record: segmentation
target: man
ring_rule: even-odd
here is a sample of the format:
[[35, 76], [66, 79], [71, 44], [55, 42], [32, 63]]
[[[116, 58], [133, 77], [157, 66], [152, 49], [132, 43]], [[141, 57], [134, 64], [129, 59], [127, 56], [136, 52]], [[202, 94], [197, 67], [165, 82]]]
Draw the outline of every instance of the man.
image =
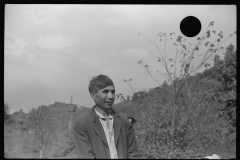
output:
[[80, 158], [108, 158], [115, 159], [138, 158], [138, 150], [137, 143], [135, 137], [135, 133], [132, 126], [122, 114], [115, 112], [112, 108], [115, 98], [115, 88], [112, 80], [108, 77], [104, 75], [99, 75], [91, 80], [88, 88], [92, 99], [95, 101], [95, 104], [91, 110], [82, 118], [74, 125], [74, 132], [76, 144], [77, 151]]

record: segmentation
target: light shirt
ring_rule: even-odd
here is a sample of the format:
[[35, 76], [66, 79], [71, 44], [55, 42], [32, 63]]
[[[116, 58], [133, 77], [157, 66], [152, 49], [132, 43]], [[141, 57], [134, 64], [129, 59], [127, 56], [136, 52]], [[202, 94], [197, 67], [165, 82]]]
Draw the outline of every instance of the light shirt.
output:
[[108, 143], [110, 154], [111, 159], [118, 159], [118, 157], [116, 147], [114, 141], [114, 137], [113, 120], [113, 116], [111, 114], [108, 116], [109, 118], [104, 117], [103, 115], [94, 108], [95, 111], [98, 116], [104, 130], [106, 138]]

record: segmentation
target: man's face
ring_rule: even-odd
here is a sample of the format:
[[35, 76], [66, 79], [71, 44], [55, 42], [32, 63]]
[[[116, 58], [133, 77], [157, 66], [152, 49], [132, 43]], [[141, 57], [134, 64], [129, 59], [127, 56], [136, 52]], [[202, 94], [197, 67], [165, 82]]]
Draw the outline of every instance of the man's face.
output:
[[114, 102], [115, 98], [115, 88], [111, 85], [109, 86], [108, 86], [102, 89], [100, 89], [95, 93], [91, 94], [97, 106], [98, 106], [104, 109], [111, 108]]

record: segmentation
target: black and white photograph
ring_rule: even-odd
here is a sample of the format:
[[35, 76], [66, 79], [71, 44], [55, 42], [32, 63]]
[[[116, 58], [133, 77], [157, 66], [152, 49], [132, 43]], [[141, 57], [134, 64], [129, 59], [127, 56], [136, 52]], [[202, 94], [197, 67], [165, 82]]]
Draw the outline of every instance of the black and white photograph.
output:
[[237, 6], [232, 4], [115, 4], [4, 4], [4, 158], [9, 159], [19, 158], [24, 159], [141, 159], [236, 159], [236, 92], [237, 81], [236, 77], [237, 55]]

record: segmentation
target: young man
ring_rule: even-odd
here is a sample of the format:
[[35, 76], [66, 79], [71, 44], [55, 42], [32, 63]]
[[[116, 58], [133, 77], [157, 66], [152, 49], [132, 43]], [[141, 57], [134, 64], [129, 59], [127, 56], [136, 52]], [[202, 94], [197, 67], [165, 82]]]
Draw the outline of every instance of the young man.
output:
[[135, 133], [132, 126], [122, 114], [115, 112], [112, 108], [115, 98], [115, 88], [112, 80], [108, 77], [104, 75], [99, 75], [91, 80], [88, 88], [91, 96], [95, 103], [92, 109], [79, 121], [75, 124], [74, 128], [74, 132], [77, 151], [80, 158], [105, 158], [116, 159], [139, 158], [137, 143], [135, 137]]

